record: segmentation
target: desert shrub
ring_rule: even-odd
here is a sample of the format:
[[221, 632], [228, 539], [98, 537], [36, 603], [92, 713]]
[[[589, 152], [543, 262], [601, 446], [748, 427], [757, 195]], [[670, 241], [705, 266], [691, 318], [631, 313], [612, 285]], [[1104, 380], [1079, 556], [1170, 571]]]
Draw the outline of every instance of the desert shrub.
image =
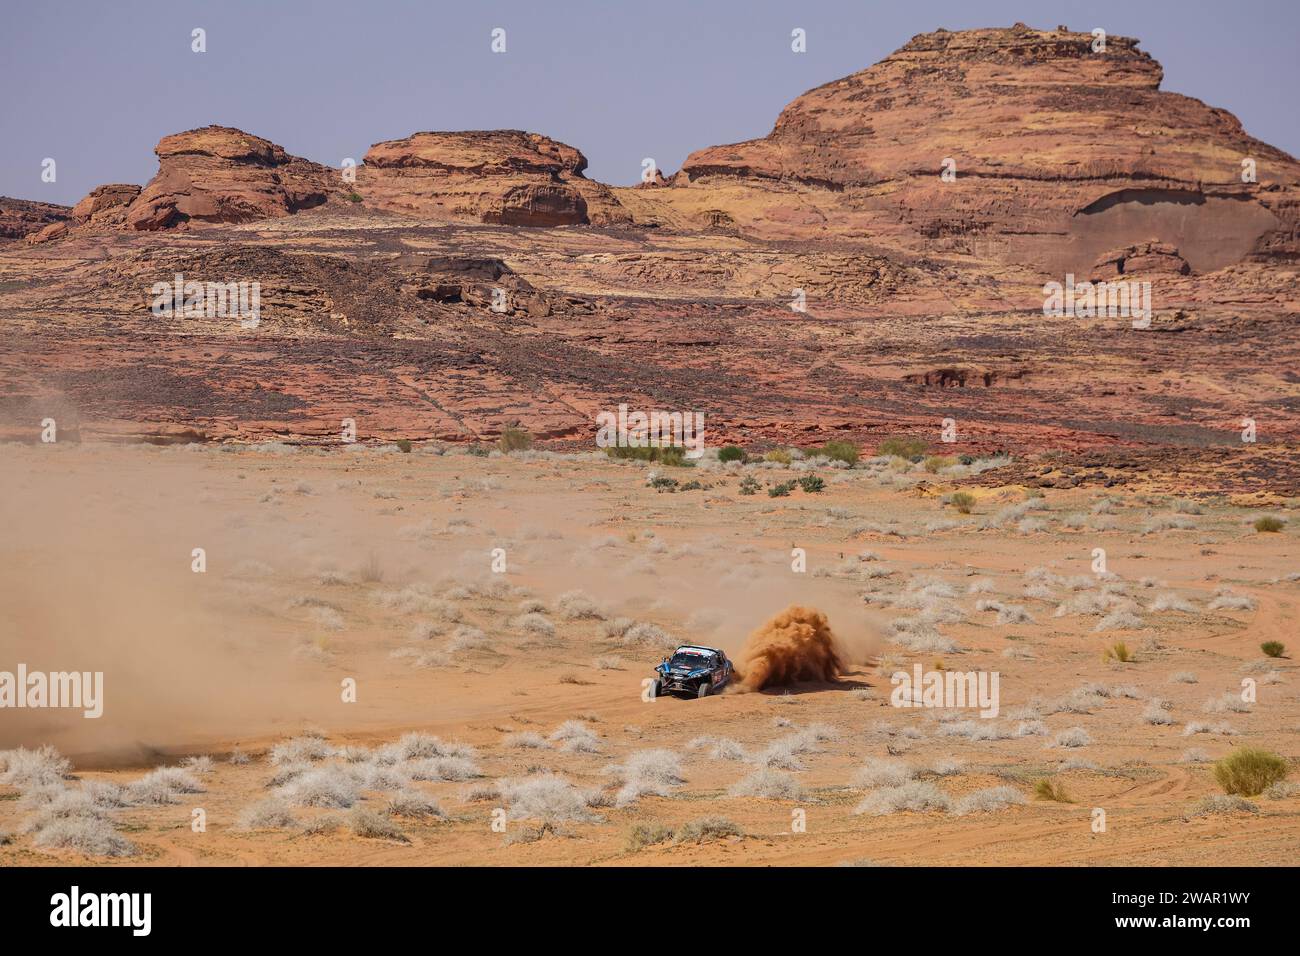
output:
[[975, 503], [976, 499], [974, 495], [968, 492], [962, 491], [958, 491], [949, 496], [949, 502], [960, 514], [970, 514]]
[[204, 792], [204, 788], [192, 775], [178, 768], [161, 767], [155, 770], [126, 787], [127, 798], [131, 803], [140, 804], [163, 805], [177, 802], [177, 795]]
[[1065, 803], [1074, 803], [1073, 799], [1069, 797], [1062, 784], [1054, 779], [1045, 777], [1040, 779], [1035, 783], [1034, 792], [1037, 799]]
[[745, 836], [739, 826], [731, 821], [721, 817], [711, 816], [688, 822], [680, 826], [675, 832], [674, 843], [702, 843], [710, 841]]
[[683, 780], [679, 757], [667, 748], [635, 751], [621, 764], [612, 765], [606, 770], [623, 784], [615, 798], [616, 805], [625, 806], [645, 795], [667, 796], [669, 787], [681, 784]]
[[953, 809], [954, 814], [961, 815], [980, 812], [994, 812], [1011, 806], [1022, 805], [1027, 802], [1025, 796], [1018, 790], [1012, 787], [1003, 785], [972, 792], [960, 800]]
[[677, 480], [668, 476], [654, 475], [647, 482], [647, 486], [653, 488], [661, 493], [665, 491], [671, 492], [675, 490], [679, 484]]
[[684, 447], [664, 445], [640, 447], [618, 446], [606, 447], [605, 452], [609, 457], [659, 463], [671, 467], [693, 467], [695, 463], [685, 458], [685, 451]]
[[1105, 648], [1102, 657], [1103, 661], [1131, 662], [1132, 658], [1131, 653], [1124, 642], [1118, 642]]
[[808, 475], [798, 479], [798, 484], [805, 493], [818, 493], [824, 490], [825, 486], [825, 482], [820, 476], [814, 475]]
[[768, 487], [767, 491], [768, 497], [787, 497], [796, 485], [796, 481], [788, 481], [775, 484]]
[[751, 475], [746, 475], [741, 481], [739, 485], [739, 493], [746, 496], [756, 494], [762, 485]]
[[407, 788], [399, 791], [391, 797], [387, 806], [387, 811], [390, 815], [415, 818], [427, 818], [431, 817], [442, 818], [445, 814], [438, 802], [422, 791], [412, 788]]
[[409, 844], [409, 839], [400, 827], [388, 816], [367, 807], [354, 807], [348, 816], [348, 824], [353, 833], [361, 838], [387, 840]]
[[1233, 594], [1228, 588], [1221, 588], [1216, 591], [1216, 596], [1207, 604], [1207, 608], [1211, 610], [1221, 609], [1250, 611], [1255, 609], [1257, 605], [1256, 601], [1249, 596]]
[[340, 767], [330, 766], [307, 771], [285, 785], [282, 792], [287, 799], [297, 807], [349, 808], [361, 798], [357, 781]]
[[1287, 776], [1289, 768], [1286, 760], [1274, 753], [1256, 748], [1242, 747], [1216, 762], [1213, 771], [1216, 780], [1226, 794], [1237, 794], [1245, 796], [1255, 796]]
[[784, 449], [773, 449], [766, 452], [763, 457], [765, 461], [786, 465], [790, 465], [793, 459], [793, 457], [790, 452]]
[[241, 830], [282, 829], [297, 827], [297, 822], [290, 806], [282, 797], [271, 796], [251, 805], [240, 813], [236, 827]]
[[588, 795], [563, 778], [552, 773], [541, 773], [521, 779], [505, 779], [498, 783], [501, 798], [506, 802], [509, 819], [535, 819], [551, 823], [570, 821], [590, 822], [601, 819], [590, 810]]
[[556, 630], [554, 624], [542, 614], [535, 612], [530, 612], [522, 615], [514, 621], [515, 627], [526, 634], [547, 641], [553, 639], [556, 635]]
[[874, 758], [868, 760], [866, 764], [855, 773], [852, 782], [855, 787], [874, 788], [884, 786], [898, 787], [911, 780], [915, 774], [909, 766], [900, 760]]
[[1259, 806], [1239, 796], [1232, 796], [1215, 794], [1201, 798], [1185, 815], [1190, 818], [1213, 815], [1251, 813], [1256, 815], [1259, 811]]
[[720, 462], [731, 462], [735, 461], [744, 462], [747, 457], [745, 450], [739, 446], [733, 445], [722, 446], [717, 456]]
[[742, 796], [797, 800], [802, 796], [802, 788], [797, 779], [788, 773], [770, 768], [760, 768], [738, 781], [729, 788], [728, 793], [733, 796]]
[[118, 857], [130, 856], [135, 853], [135, 846], [119, 834], [108, 820], [92, 816], [70, 816], [51, 821], [37, 830], [33, 842], [37, 847], [71, 849], [90, 856]]
[[1169, 702], [1158, 699], [1152, 699], [1142, 714], [1142, 718], [1145, 723], [1152, 725], [1170, 725], [1175, 722], [1168, 712]]
[[498, 440], [498, 448], [505, 453], [528, 450], [532, 447], [532, 437], [529, 432], [522, 428], [515, 426], [507, 426], [501, 433]]
[[357, 579], [363, 583], [380, 583], [383, 579], [384, 573], [377, 556], [372, 552], [357, 570]]
[[1283, 656], [1285, 652], [1285, 645], [1277, 641], [1265, 641], [1260, 646], [1261, 651], [1267, 656], [1271, 658], [1279, 658]]
[[877, 454], [881, 456], [891, 456], [909, 460], [924, 455], [929, 444], [922, 439], [898, 437], [892, 437], [880, 443], [877, 449]]
[[395, 442], [398, 449], [403, 453], [409, 454], [412, 450], [412, 442], [408, 439], [400, 439]]
[[1058, 733], [1053, 742], [1053, 746], [1068, 748], [1072, 748], [1086, 746], [1092, 743], [1092, 737], [1082, 728], [1077, 726]]
[[854, 813], [878, 816], [904, 811], [924, 812], [932, 810], [947, 811], [951, 809], [951, 799], [932, 783], [914, 780], [898, 786], [874, 790], [855, 808]]
[[599, 738], [585, 723], [575, 720], [570, 720], [564, 722], [555, 729], [548, 738], [551, 743], [559, 745], [560, 749], [569, 752], [594, 753], [599, 752], [600, 748]]
[[923, 467], [926, 472], [932, 474], [936, 474], [942, 470], [953, 466], [957, 464], [957, 460], [950, 456], [931, 455], [926, 457], [923, 461]]
[[625, 849], [629, 852], [635, 852], [647, 846], [662, 844], [671, 841], [674, 835], [672, 828], [658, 822], [649, 822], [635, 825], [628, 833]]
[[821, 448], [813, 448], [810, 453], [814, 456], [821, 456], [833, 460], [841, 461], [851, 466], [859, 461], [860, 453], [859, 447], [851, 442], [839, 440], [827, 441]]
[[603, 620], [605, 615], [591, 599], [580, 590], [572, 590], [562, 594], [555, 600], [555, 611], [563, 620]]
[[272, 746], [268, 756], [271, 763], [276, 766], [324, 759], [335, 755], [336, 751], [328, 742], [317, 736], [305, 734]]
[[411, 760], [403, 766], [403, 770], [413, 781], [464, 781], [476, 778], [482, 775], [478, 767], [472, 759], [458, 755], [441, 756]]
[[70, 771], [72, 764], [50, 745], [44, 745], [34, 750], [19, 747], [13, 750], [0, 751], [0, 784], [11, 785], [22, 792], [39, 786], [58, 785]]
[[1280, 532], [1285, 524], [1284, 520], [1275, 516], [1264, 516], [1259, 518], [1255, 521], [1253, 526], [1257, 532]]

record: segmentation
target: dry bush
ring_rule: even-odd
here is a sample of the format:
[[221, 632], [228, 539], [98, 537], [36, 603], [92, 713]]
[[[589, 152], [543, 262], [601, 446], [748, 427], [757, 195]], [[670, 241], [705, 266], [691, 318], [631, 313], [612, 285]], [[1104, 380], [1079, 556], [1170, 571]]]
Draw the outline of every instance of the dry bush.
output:
[[510, 819], [535, 819], [551, 823], [572, 821], [583, 822], [597, 822], [601, 818], [589, 809], [590, 796], [562, 777], [548, 772], [520, 779], [505, 779], [498, 782], [500, 795], [507, 805], [507, 814]]
[[1003, 785], [979, 790], [971, 793], [959, 800], [953, 809], [954, 815], [963, 815], [998, 811], [1015, 805], [1024, 805], [1027, 801], [1023, 793], [1012, 787]]
[[549, 742], [558, 745], [560, 749], [567, 752], [590, 753], [597, 753], [601, 750], [599, 738], [584, 722], [573, 720], [568, 720], [559, 725], [549, 736]]
[[242, 830], [279, 829], [295, 828], [298, 824], [289, 803], [281, 797], [271, 796], [257, 802], [242, 811], [238, 818], [237, 829]]
[[1075, 802], [1067, 793], [1063, 785], [1055, 779], [1045, 777], [1038, 780], [1035, 784], [1034, 792], [1037, 799], [1065, 803], [1071, 803]]
[[310, 770], [298, 776], [282, 788], [282, 795], [295, 806], [343, 809], [352, 807], [360, 798], [360, 788], [354, 777], [338, 766], [328, 766]]
[[59, 784], [70, 773], [71, 763], [52, 746], [44, 745], [34, 750], [28, 750], [22, 747], [6, 751], [0, 751], [0, 784], [11, 786], [21, 791], [44, 785]]
[[729, 795], [741, 797], [759, 797], [771, 799], [780, 799], [797, 800], [803, 796], [803, 790], [798, 780], [788, 773], [768, 768], [760, 768], [733, 784], [728, 790]]
[[710, 816], [687, 822], [675, 830], [674, 842], [678, 844], [687, 843], [701, 843], [744, 836], [743, 830], [733, 822], [722, 817]]
[[1244, 797], [1214, 794], [1202, 798], [1190, 808], [1185, 817], [1188, 819], [1214, 815], [1259, 814], [1259, 807]]
[[915, 775], [915, 771], [901, 760], [872, 758], [853, 775], [851, 783], [854, 787], [873, 788], [885, 786], [894, 787], [900, 786], [912, 779]]
[[913, 780], [899, 786], [874, 790], [855, 808], [854, 813], [881, 816], [903, 811], [921, 812], [932, 811], [949, 811], [952, 806], [950, 798], [930, 782]]
[[391, 818], [370, 808], [358, 806], [353, 808], [348, 816], [348, 824], [353, 833], [361, 838], [387, 840], [402, 843], [410, 843], [409, 838]]
[[96, 817], [82, 816], [73, 816], [53, 820], [35, 832], [34, 845], [45, 848], [71, 849], [89, 856], [122, 857], [133, 855], [137, 850], [132, 843], [120, 835], [108, 820]]
[[400, 790], [391, 797], [387, 806], [387, 811], [390, 815], [423, 819], [445, 817], [445, 813], [435, 799], [418, 789], [410, 788]]

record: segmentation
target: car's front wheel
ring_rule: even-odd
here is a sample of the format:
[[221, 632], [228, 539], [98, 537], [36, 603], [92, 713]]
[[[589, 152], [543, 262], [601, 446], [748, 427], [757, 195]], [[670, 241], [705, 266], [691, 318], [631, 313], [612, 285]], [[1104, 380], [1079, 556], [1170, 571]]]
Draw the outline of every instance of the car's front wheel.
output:
[[663, 695], [663, 684], [661, 679], [654, 679], [652, 687], [652, 698], [657, 698]]
[[711, 682], [705, 681], [699, 685], [697, 692], [697, 698], [703, 698], [709, 695], [712, 688]]

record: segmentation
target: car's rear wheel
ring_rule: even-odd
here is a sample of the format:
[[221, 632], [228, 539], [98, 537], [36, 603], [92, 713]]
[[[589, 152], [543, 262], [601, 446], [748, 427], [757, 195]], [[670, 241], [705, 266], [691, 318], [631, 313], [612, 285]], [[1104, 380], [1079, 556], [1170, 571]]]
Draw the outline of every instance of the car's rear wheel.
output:
[[697, 690], [697, 698], [703, 698], [709, 695], [712, 686], [710, 682], [704, 681], [699, 686]]
[[652, 693], [652, 697], [655, 698], [662, 696], [663, 692], [663, 684], [661, 680], [657, 679], [653, 681]]

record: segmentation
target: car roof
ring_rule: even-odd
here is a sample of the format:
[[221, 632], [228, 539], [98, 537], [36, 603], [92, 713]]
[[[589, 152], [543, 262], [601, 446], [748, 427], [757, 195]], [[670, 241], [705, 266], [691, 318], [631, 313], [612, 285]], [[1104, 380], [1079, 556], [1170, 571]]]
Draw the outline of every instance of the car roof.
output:
[[674, 653], [700, 653], [719, 654], [723, 653], [719, 649], [698, 645], [684, 645], [678, 647]]

